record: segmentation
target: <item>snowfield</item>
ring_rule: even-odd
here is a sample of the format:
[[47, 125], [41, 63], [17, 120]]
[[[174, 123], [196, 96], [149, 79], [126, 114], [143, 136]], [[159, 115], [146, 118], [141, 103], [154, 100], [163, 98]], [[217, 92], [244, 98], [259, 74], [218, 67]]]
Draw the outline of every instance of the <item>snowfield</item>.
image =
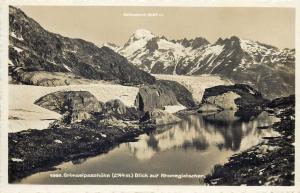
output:
[[134, 87], [110, 84], [104, 82], [102, 83], [86, 85], [71, 85], [67, 86], [47, 87], [27, 85], [9, 85], [9, 132], [16, 132], [29, 129], [45, 129], [48, 127], [49, 123], [56, 119], [58, 119], [61, 115], [57, 113], [38, 106], [34, 104], [34, 101], [43, 96], [50, 93], [58, 91], [87, 91], [94, 95], [99, 101], [105, 102], [114, 99], [120, 99], [125, 105], [129, 106], [133, 106], [135, 98], [138, 92], [138, 88]]
[[[34, 102], [41, 97], [47, 94], [58, 91], [87, 91], [94, 95], [99, 101], [106, 102], [113, 99], [118, 99], [128, 106], [134, 106], [134, 102], [139, 89], [136, 87], [128, 86], [124, 86], [103, 81], [98, 81], [97, 83], [91, 84], [72, 85], [64, 86], [49, 87], [26, 85], [17, 85], [9, 84], [9, 132], [17, 132], [29, 129], [46, 129], [51, 122], [61, 117], [61, 115], [57, 113], [35, 105]], [[196, 102], [200, 103], [205, 89], [213, 86], [225, 84], [226, 85], [231, 84], [229, 81], [223, 80], [220, 77], [212, 75], [191, 76], [169, 75], [159, 75], [155, 74], [154, 76], [158, 79], [177, 81], [191, 91]], [[185, 107], [180, 104], [172, 106], [166, 106], [165, 111], [172, 113], [176, 112], [185, 108]]]
[[[61, 115], [55, 112], [46, 109], [34, 104], [35, 101], [41, 97], [47, 94], [58, 91], [87, 91], [94, 95], [99, 101], [106, 102], [113, 99], [118, 99], [122, 101], [125, 105], [130, 106], [134, 106], [134, 102], [139, 89], [136, 87], [119, 85], [100, 81], [96, 84], [80, 85], [59, 86], [53, 87], [49, 87], [26, 85], [17, 85], [9, 84], [9, 132], [18, 132], [23, 130], [34, 129], [38, 129], [40, 130], [48, 128], [49, 124], [55, 120], [61, 117]], [[180, 104], [172, 106], [166, 106], [166, 111], [172, 113], [186, 108]]]
[[170, 80], [175, 81], [183, 85], [184, 86], [191, 92], [196, 103], [200, 103], [202, 99], [202, 97], [206, 88], [208, 88], [220, 85], [229, 85], [233, 84], [231, 81], [222, 79], [218, 76], [214, 75], [210, 75], [206, 74], [197, 76], [193, 76], [175, 75], [151, 74], [154, 76], [158, 79], [165, 80]]

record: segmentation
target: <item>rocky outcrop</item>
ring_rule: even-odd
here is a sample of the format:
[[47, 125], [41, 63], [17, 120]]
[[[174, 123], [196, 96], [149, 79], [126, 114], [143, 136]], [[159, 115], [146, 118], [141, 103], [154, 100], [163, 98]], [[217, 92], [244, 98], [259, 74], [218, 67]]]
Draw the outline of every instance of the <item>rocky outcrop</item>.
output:
[[122, 101], [118, 99], [113, 99], [115, 100], [111, 100], [105, 103], [103, 107], [103, 113], [109, 115], [111, 115], [116, 118], [123, 120], [138, 120], [139, 118], [137, 109], [134, 107], [127, 107]]
[[148, 49], [152, 52], [153, 52], [159, 48], [157, 43], [158, 39], [159, 38], [155, 37], [153, 38], [147, 42], [146, 47]]
[[60, 91], [51, 93], [44, 96], [35, 101], [35, 104], [52, 111], [54, 111], [63, 115], [61, 120], [58, 120], [57, 124], [69, 124], [71, 123], [94, 118], [95, 115], [100, 115], [104, 116], [100, 119], [106, 119], [111, 122], [114, 122], [111, 120], [117, 120], [121, 122], [125, 121], [138, 120], [140, 119], [137, 109], [134, 107], [129, 107], [124, 104], [121, 100], [117, 99], [111, 100], [104, 103], [97, 100], [97, 98], [87, 91]]
[[261, 93], [249, 86], [244, 84], [234, 84], [236, 85], [232, 85], [224, 86], [222, 85], [209, 88], [205, 89], [205, 91], [202, 99], [202, 103], [207, 103], [214, 104], [224, 109], [228, 109], [249, 108], [247, 107], [252, 108], [263, 105], [268, 101], [262, 97]]
[[178, 102], [175, 95], [172, 91], [156, 85], [150, 85], [148, 86], [144, 86], [140, 87], [139, 91], [135, 100], [135, 105], [139, 111], [144, 112], [151, 111], [157, 108], [162, 108], [165, 106], [170, 105], [174, 105], [178, 104]]
[[157, 80], [156, 83], [160, 87], [165, 90], [167, 90], [172, 91], [175, 95], [178, 102], [184, 106], [188, 108], [191, 108], [196, 106], [192, 93], [184, 86], [179, 83], [175, 81], [165, 80]]
[[163, 80], [157, 80], [155, 85], [149, 85], [140, 87], [140, 88], [135, 101], [135, 105], [139, 111], [145, 112], [150, 111], [157, 108], [162, 108], [165, 106], [171, 105], [175, 105], [179, 103], [185, 106], [186, 107], [191, 108], [195, 106], [195, 101], [194, 103], [193, 97], [190, 91], [185, 87], [179, 83], [175, 81]]
[[49, 32], [43, 28], [35, 21], [24, 14], [20, 9], [10, 6], [9, 9], [9, 59], [10, 67], [22, 67], [24, 72], [40, 71], [72, 73], [78, 76], [89, 79], [114, 81], [123, 84], [136, 84], [147, 83], [151, 84], [155, 82], [155, 78], [148, 73], [138, 69], [138, 68], [127, 61], [127, 59], [115, 52], [109, 48], [105, 47], [100, 48], [90, 42], [85, 41], [81, 39], [73, 39]]
[[203, 96], [202, 104], [207, 104], [214, 105], [222, 109], [229, 110], [236, 110], [236, 115], [244, 117], [248, 119], [253, 115], [257, 115], [261, 112], [263, 107], [268, 103], [268, 100], [264, 99], [260, 93], [251, 87], [247, 85], [241, 84], [235, 84], [237, 85], [222, 86], [217, 86], [206, 89]]
[[211, 96], [207, 98], [206, 97], [206, 102], [210, 103], [208, 104], [213, 104], [224, 109], [238, 109], [237, 104], [236, 106], [235, 99], [237, 99], [241, 97], [241, 96], [234, 92], [230, 91], [228, 91], [228, 92], [220, 94], [221, 95]]
[[35, 104], [47, 109], [51, 110], [64, 115], [63, 120], [64, 123], [70, 123], [83, 120], [90, 118], [92, 113], [102, 112], [102, 104], [90, 93], [86, 91], [59, 91], [57, 92], [51, 93], [44, 96], [35, 101]]
[[185, 87], [175, 81], [159, 80], [156, 85], [146, 86], [141, 87], [136, 98], [135, 103], [139, 112], [140, 120], [141, 123], [149, 123], [153, 124], [157, 126], [159, 125], [163, 125], [175, 123], [181, 121], [177, 116], [171, 113], [164, 111], [164, 106], [174, 105], [178, 105], [178, 103], [190, 108], [195, 106], [192, 95]]
[[126, 108], [125, 104], [120, 100], [118, 99], [114, 99], [109, 101], [104, 104], [104, 110], [108, 113], [115, 113], [120, 115], [125, 114], [127, 109]]
[[[66, 73], [64, 77], [59, 75], [51, 74], [51, 72], [34, 71], [32, 72], [25, 70], [21, 67], [14, 68], [16, 69], [11, 70], [11, 75], [13, 82], [11, 83], [20, 83], [28, 85], [45, 86], [60, 86], [69, 85], [71, 81], [69, 80], [71, 80]], [[63, 74], [65, 73], [60, 73]]]
[[273, 108], [284, 108], [288, 106], [292, 106], [292, 108], [295, 104], [295, 95], [291, 95], [287, 97], [277, 98], [273, 100], [267, 104], [267, 107], [275, 109]]
[[19, 67], [12, 69], [10, 74], [12, 78], [11, 83], [24, 84], [29, 85], [42, 86], [49, 87], [60, 86], [84, 84], [97, 83], [98, 81], [96, 80], [86, 79], [68, 72], [59, 72], [37, 71], [28, 71], [28, 69], [24, 69], [23, 67]]

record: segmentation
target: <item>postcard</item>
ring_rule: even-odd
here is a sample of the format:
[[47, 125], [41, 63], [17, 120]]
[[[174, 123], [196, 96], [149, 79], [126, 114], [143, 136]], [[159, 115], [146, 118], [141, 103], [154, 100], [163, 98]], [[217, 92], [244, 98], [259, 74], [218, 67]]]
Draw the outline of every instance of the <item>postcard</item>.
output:
[[[162, 4], [102, 3], [78, 1], [67, 2], [9, 1], [1, 7], [4, 20], [2, 31], [4, 42], [3, 58], [1, 67], [2, 79], [2, 106], [2, 142], [1, 175], [4, 192], [25, 191], [39, 192], [52, 191], [90, 192], [91, 188], [108, 191], [105, 187], [116, 188], [114, 192], [124, 190], [129, 186], [139, 192], [146, 191], [145, 186], [160, 188], [167, 185], [176, 192], [184, 189], [199, 190], [232, 191], [231, 187], [240, 193], [244, 186], [256, 187], [267, 192], [281, 189], [267, 189], [275, 186], [293, 192], [296, 188], [297, 181], [295, 157], [296, 51], [296, 3], [284, 1], [262, 6], [258, 1], [256, 6], [231, 5], [222, 6], [211, 1], [207, 5], [191, 4]], [[220, 186], [226, 189], [213, 189]]]

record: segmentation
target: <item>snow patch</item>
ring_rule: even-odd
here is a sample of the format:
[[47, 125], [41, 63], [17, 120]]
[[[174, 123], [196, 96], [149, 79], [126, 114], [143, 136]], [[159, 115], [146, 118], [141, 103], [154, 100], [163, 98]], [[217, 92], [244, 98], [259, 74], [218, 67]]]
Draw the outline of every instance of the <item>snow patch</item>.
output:
[[64, 68], [68, 70], [70, 73], [72, 71], [71, 68], [64, 64], [63, 63]]
[[106, 134], [100, 133], [101, 137], [106, 138], [108, 136]]
[[13, 62], [9, 59], [8, 62], [9, 65], [14, 66]]
[[23, 51], [24, 50], [15, 46], [12, 47], [19, 53]]
[[24, 160], [17, 158], [12, 158], [10, 159], [14, 162], [23, 162]]
[[55, 143], [61, 144], [64, 143], [60, 140], [56, 140], [58, 139], [54, 140]]
[[21, 41], [25, 41], [24, 40], [22, 36], [18, 37], [15, 33], [16, 32], [11, 32], [10, 35], [15, 38]]
[[250, 94], [255, 95], [255, 94], [254, 90], [249, 87], [248, 90]]

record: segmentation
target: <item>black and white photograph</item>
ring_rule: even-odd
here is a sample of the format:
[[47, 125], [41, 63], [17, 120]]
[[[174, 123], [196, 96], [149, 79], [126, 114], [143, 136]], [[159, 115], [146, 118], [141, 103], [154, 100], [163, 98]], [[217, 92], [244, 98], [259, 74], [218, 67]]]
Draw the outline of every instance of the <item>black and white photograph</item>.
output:
[[1, 160], [8, 164], [8, 170], [1, 173], [8, 176], [8, 183], [12, 185], [174, 185], [215, 186], [295, 186], [295, 65], [296, 9], [291, 7], [215, 7], [153, 6], [17, 5], [8, 5], [8, 63], [0, 68], [7, 68], [8, 78], [8, 102], [7, 107], [8, 121], [7, 136], [8, 160]]

